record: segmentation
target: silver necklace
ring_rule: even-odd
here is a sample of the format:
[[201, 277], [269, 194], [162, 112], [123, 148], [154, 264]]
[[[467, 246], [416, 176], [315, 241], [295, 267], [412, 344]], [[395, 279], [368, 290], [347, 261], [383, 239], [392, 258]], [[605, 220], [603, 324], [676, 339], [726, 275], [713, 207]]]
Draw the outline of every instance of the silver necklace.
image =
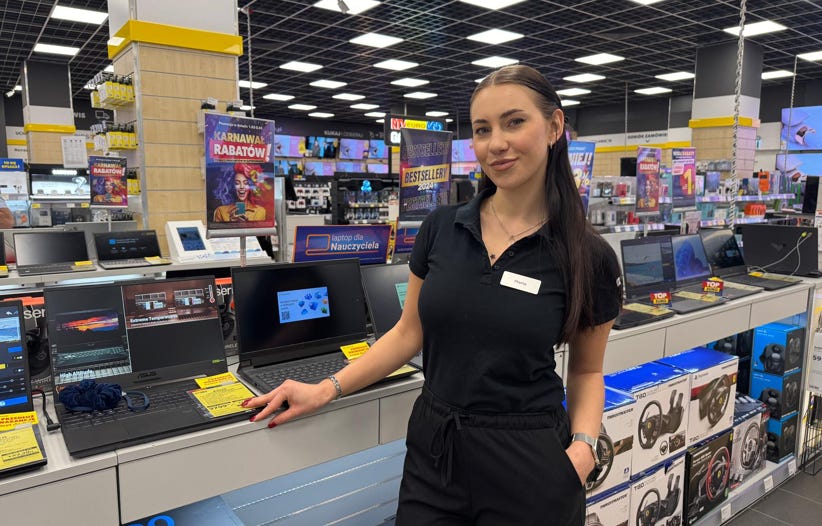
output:
[[[546, 223], [549, 219], [544, 218], [538, 222], [519, 232], [512, 234], [508, 230], [504, 225], [497, 213], [493, 204], [493, 198], [488, 200], [492, 213], [500, 226], [504, 233], [508, 235], [508, 242], [513, 243], [520, 236], [531, 230], [539, 227]], [[489, 254], [489, 258], [492, 260], [496, 259], [496, 254]]]

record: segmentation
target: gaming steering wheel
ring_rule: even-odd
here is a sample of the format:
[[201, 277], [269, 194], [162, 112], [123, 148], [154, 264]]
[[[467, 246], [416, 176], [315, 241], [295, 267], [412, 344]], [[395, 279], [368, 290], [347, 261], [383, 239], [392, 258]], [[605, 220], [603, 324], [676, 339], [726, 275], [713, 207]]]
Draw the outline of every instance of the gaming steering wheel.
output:
[[601, 468], [598, 472], [593, 480], [586, 480], [586, 491], [591, 491], [601, 485], [605, 480], [610, 472], [612, 465], [615, 452], [614, 444], [612, 440], [608, 435], [603, 425], [601, 423], [601, 430], [597, 442], [597, 452]]
[[740, 463], [742, 468], [746, 470], [750, 470], [754, 468], [760, 457], [762, 449], [761, 446], [760, 425], [756, 423], [752, 423], [747, 429], [742, 440], [741, 454]]
[[713, 380], [699, 392], [698, 398], [699, 402], [699, 413], [701, 419], [707, 418], [711, 427], [715, 426], [725, 413], [729, 401], [732, 382], [728, 375], [723, 374], [722, 376]]
[[783, 346], [777, 343], [771, 343], [766, 345], [759, 359], [763, 366], [766, 372], [768, 372], [780, 374], [784, 372], [785, 366], [784, 358], [785, 354], [785, 350]]
[[591, 513], [586, 516], [585, 522], [585, 526], [604, 526], [600, 520], [597, 513]]
[[671, 394], [669, 405], [669, 410], [667, 414], [662, 413], [662, 405], [657, 401], [652, 401], [645, 406], [640, 416], [638, 426], [640, 446], [644, 449], [651, 449], [660, 436], [666, 433], [674, 433], [679, 427], [683, 418], [682, 393], [677, 397], [677, 392], [675, 389]]
[[730, 454], [727, 447], [720, 447], [714, 454], [709, 463], [705, 483], [705, 496], [708, 501], [713, 501], [720, 497], [728, 482], [730, 470]]
[[661, 497], [659, 491], [653, 488], [644, 494], [639, 504], [636, 522], [636, 526], [652, 526], [656, 524], [661, 502]]
[[771, 417], [777, 419], [781, 418], [781, 393], [777, 389], [771, 388], [764, 388], [760, 395], [759, 400], [765, 403], [768, 408]]

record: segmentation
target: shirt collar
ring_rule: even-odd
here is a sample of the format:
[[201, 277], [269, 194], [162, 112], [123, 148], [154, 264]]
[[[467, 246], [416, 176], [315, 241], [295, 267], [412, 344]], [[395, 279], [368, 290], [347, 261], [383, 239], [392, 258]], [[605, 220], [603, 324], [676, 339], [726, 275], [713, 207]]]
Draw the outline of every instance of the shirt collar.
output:
[[[481, 239], [480, 212], [481, 203], [495, 193], [496, 188], [485, 188], [468, 202], [457, 209], [455, 217], [455, 225], [461, 225], [469, 230], [479, 239]], [[550, 238], [541, 227], [536, 234], [543, 236], [546, 240]], [[527, 238], [535, 235], [535, 233], [525, 237]]]

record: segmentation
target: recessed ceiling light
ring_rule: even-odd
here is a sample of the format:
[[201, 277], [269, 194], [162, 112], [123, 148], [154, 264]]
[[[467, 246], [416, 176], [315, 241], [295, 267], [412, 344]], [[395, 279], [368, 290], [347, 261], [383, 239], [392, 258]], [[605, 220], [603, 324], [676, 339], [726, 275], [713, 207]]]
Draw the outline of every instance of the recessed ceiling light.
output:
[[605, 79], [605, 76], [595, 74], [585, 73], [586, 74], [581, 74], [565, 77], [562, 79], [571, 82], [589, 82], [601, 80]]
[[403, 41], [404, 39], [376, 33], [368, 33], [350, 40], [349, 41], [350, 43], [368, 46], [378, 48], [385, 48]]
[[453, 119], [449, 118], [447, 118], [445, 119], [447, 123], [452, 123], [453, 121]]
[[308, 114], [309, 117], [322, 118], [329, 118], [334, 117], [334, 113], [317, 112], [313, 112]]
[[[743, 31], [743, 37], [750, 37], [762, 34], [786, 30], [786, 26], [770, 21], [762, 21], [749, 24], [746, 24]], [[738, 37], [739, 34], [739, 26], [731, 26], [722, 30]]]
[[601, 53], [578, 58], [574, 60], [576, 61], [592, 65], [600, 65], [625, 60], [625, 57], [615, 55], [607, 53]]
[[520, 61], [504, 57], [495, 56], [491, 56], [483, 59], [477, 60], [472, 62], [472, 64], [485, 67], [496, 68], [502, 67], [507, 65], [516, 64]]
[[278, 66], [282, 69], [292, 70], [296, 71], [305, 72], [310, 72], [315, 71], [322, 68], [323, 66], [316, 64], [297, 61], [292, 61]]
[[420, 79], [409, 78], [405, 78], [399, 79], [391, 82], [392, 85], [397, 85], [407, 87], [416, 87], [424, 85], [429, 83], [429, 81]]
[[68, 7], [57, 5], [51, 13], [51, 18], [94, 24], [102, 24], [108, 17], [108, 13], [104, 12], [82, 9]]
[[[240, 108], [241, 111], [250, 111], [252, 108], [252, 106], [248, 105], [241, 105]], [[256, 108], [256, 106], [253, 107]]]
[[425, 99], [437, 97], [437, 93], [424, 92], [417, 92], [413, 92], [405, 94], [404, 93], [404, 97], [408, 98], [419, 99]]
[[767, 80], [788, 77], [794, 76], [793, 72], [786, 70], [773, 70], [771, 71], [764, 72], [760, 75], [763, 80]]
[[386, 113], [384, 112], [368, 112], [370, 113], [365, 113], [364, 116], [375, 118], [373, 117], [380, 118], [385, 117]]
[[12, 90], [7, 91], [5, 95], [9, 98], [13, 97], [15, 94], [15, 92], [12, 88]]
[[630, 0], [632, 1], [639, 4], [644, 5], [650, 5], [659, 2], [663, 0]]
[[581, 95], [590, 94], [591, 90], [580, 88], [567, 88], [569, 89], [558, 90], [557, 93], [562, 96], [577, 96]]
[[332, 96], [334, 97], [331, 98], [350, 101], [361, 100], [366, 97], [363, 95], [354, 94], [346, 93], [341, 93]]
[[380, 118], [381, 119], [376, 119], [376, 121], [374, 122], [382, 124], [385, 122], [384, 119]]
[[670, 81], [677, 81], [695, 78], [695, 74], [690, 72], [686, 72], [675, 72], [658, 75], [654, 77], [661, 80]]
[[525, 0], [459, 0], [465, 3], [489, 9], [496, 10], [502, 9], [521, 2]]
[[321, 8], [338, 12], [345, 14], [356, 15], [374, 7], [380, 4], [380, 1], [368, 0], [345, 0], [341, 2], [338, 0], [322, 0], [314, 4], [314, 7]]
[[580, 104], [580, 101], [571, 99], [562, 99], [562, 105], [563, 107], [574, 106]]
[[337, 89], [347, 85], [347, 83], [338, 81], [326, 80], [318, 80], [310, 83], [311, 86], [329, 89]]
[[288, 106], [289, 110], [290, 109], [302, 111], [309, 111], [313, 110], [317, 108], [318, 107], [314, 105], [298, 104], [293, 104]]
[[634, 90], [635, 94], [636, 93], [647, 95], [652, 95], [666, 93], [673, 91], [669, 88], [659, 87], [650, 87], [648, 88], [643, 88]]
[[259, 89], [268, 85], [266, 83], [258, 82], [250, 82], [246, 80], [239, 80], [238, 83], [239, 87], [248, 89], [250, 87], [254, 89]]
[[70, 56], [75, 56], [79, 52], [79, 48], [66, 46], [47, 44], [41, 43], [37, 43], [34, 47], [33, 51], [39, 53], [54, 54]]
[[493, 45], [503, 43], [522, 38], [525, 35], [500, 29], [492, 29], [468, 36], [467, 39]]
[[350, 108], [355, 109], [366, 110], [370, 110], [375, 109], [379, 107], [379, 105], [375, 104], [362, 103], [358, 103], [358, 104], [351, 105]]
[[433, 117], [443, 117], [449, 115], [449, 112], [439, 111], [429, 111], [425, 113], [426, 116]]
[[287, 101], [291, 100], [295, 97], [291, 95], [273, 93], [269, 93], [271, 94], [264, 95], [263, 98], [264, 99], [280, 101]]
[[799, 58], [809, 61], [817, 61], [822, 60], [822, 51], [815, 51], [817, 52], [813, 52], [801, 54], [798, 55]]
[[484, 77], [476, 79], [473, 81], [476, 83], [480, 83], [486, 78]]
[[394, 59], [390, 59], [374, 64], [374, 68], [375, 67], [400, 71], [416, 67], [419, 65], [418, 63]]
[[97, 89], [97, 84], [92, 81], [89, 81], [84, 87], [84, 89], [91, 90], [93, 90], [92, 91]]
[[13, 89], [15, 91], [22, 91], [22, 86], [20, 85], [15, 85]]
[[109, 65], [105, 67], [103, 71], [107, 73], [114, 73], [114, 67], [113, 65]]

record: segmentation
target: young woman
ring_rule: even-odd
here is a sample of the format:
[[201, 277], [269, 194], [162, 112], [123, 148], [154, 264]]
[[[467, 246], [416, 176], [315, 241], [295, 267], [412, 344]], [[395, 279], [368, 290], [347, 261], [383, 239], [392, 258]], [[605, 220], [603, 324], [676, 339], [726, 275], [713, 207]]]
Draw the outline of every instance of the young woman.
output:
[[[517, 65], [503, 68], [487, 76], [477, 87], [470, 103], [474, 148], [484, 174], [484, 189], [467, 204], [436, 209], [422, 224], [413, 249], [405, 307], [400, 321], [361, 358], [329, 379], [313, 386], [287, 381], [269, 393], [245, 402], [248, 407], [266, 406], [253, 420], [265, 420], [287, 400], [290, 407], [269, 421], [269, 428], [320, 407], [340, 395], [357, 391], [384, 376], [423, 348], [425, 365], [425, 386], [413, 409], [407, 433], [407, 450], [396, 525], [582, 525], [585, 517], [584, 482], [596, 463], [591, 444], [599, 434], [604, 397], [602, 362], [608, 335], [621, 303], [618, 262], [612, 250], [588, 225], [571, 171], [560, 101], [550, 83], [533, 68]], [[554, 348], [563, 342], [569, 346], [569, 366], [566, 387], [555, 369]]]
[[257, 203], [255, 195], [256, 187], [256, 181], [262, 170], [259, 166], [239, 163], [234, 166], [233, 173], [228, 173], [229, 178], [222, 182], [219, 189], [221, 202], [230, 201], [230, 203], [217, 206], [212, 217], [215, 222], [263, 221], [266, 217], [266, 209]]

